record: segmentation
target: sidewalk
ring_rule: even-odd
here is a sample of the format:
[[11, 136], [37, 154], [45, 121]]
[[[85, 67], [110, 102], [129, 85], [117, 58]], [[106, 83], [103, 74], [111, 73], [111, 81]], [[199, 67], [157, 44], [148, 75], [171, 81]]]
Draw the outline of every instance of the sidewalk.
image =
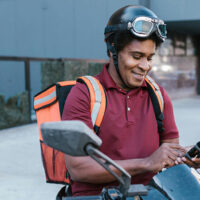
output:
[[[2, 130], [0, 132], [0, 156], [1, 160], [0, 165], [0, 199], [11, 200], [55, 200], [56, 194], [61, 186], [62, 185], [50, 184], [45, 183], [45, 178], [41, 159], [39, 141], [39, 136], [36, 123], [23, 126]], [[174, 106], [174, 111], [177, 125], [179, 129], [180, 133], [180, 143], [183, 145], [190, 145], [195, 143], [200, 140], [200, 96], [193, 96], [190, 98], [178, 99], [174, 99], [172, 102]]]
[[3, 200], [55, 200], [55, 197], [61, 185], [51, 184], [47, 184], [45, 181], [45, 177], [43, 168], [42, 163], [39, 142], [39, 135], [36, 123], [28, 125], [2, 130], [0, 132], [0, 195], [0, 199]]
[[189, 145], [195, 144], [198, 141], [200, 141], [200, 96], [193, 96], [189, 98], [180, 99], [176, 99], [172, 101], [174, 107], [174, 111], [176, 123], [180, 134], [180, 144], [184, 146]]

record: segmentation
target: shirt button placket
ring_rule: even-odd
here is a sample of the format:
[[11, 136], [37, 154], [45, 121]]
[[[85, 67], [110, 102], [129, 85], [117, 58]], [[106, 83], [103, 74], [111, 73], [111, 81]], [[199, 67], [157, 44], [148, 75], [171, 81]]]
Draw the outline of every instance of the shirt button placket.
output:
[[130, 118], [130, 113], [131, 109], [130, 102], [130, 97], [131, 96], [127, 95], [127, 118], [129, 122]]

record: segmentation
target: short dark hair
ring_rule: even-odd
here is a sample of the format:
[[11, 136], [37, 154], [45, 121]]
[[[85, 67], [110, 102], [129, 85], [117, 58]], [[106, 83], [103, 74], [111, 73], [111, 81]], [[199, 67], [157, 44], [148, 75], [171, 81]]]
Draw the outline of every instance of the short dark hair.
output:
[[[156, 44], [156, 47], [159, 47], [162, 42], [163, 41], [159, 40], [156, 34], [157, 33], [154, 33], [147, 38], [144, 38], [138, 37], [134, 35], [129, 31], [119, 31], [111, 35], [107, 38], [106, 42], [109, 42], [111, 44], [115, 43], [115, 47], [118, 54], [121, 50], [123, 50], [125, 46], [129, 44], [132, 40], [137, 39], [135, 40], [143, 41], [148, 39], [152, 39]], [[107, 54], [109, 58], [110, 56], [110, 54], [108, 48], [107, 49]]]

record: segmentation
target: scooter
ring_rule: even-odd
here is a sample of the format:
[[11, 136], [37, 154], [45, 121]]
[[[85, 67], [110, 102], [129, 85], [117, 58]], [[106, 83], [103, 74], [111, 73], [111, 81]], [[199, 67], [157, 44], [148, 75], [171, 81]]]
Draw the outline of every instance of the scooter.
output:
[[[44, 141], [47, 145], [60, 151], [73, 156], [88, 156], [88, 155], [92, 158], [107, 170], [111, 174], [117, 179], [119, 183], [118, 187], [103, 188], [102, 192], [98, 196], [64, 197], [63, 200], [133, 200], [139, 199], [144, 200], [200, 200], [200, 180], [198, 172], [195, 175], [191, 172], [191, 168], [184, 164], [177, 165], [161, 172], [154, 176], [149, 185], [145, 186], [141, 184], [137, 184], [131, 185], [131, 178], [130, 174], [111, 159], [97, 149], [102, 145], [102, 140], [88, 127], [84, 123], [80, 121], [60, 121], [58, 122], [48, 122], [41, 125], [41, 129]], [[110, 166], [115, 168], [122, 173], [120, 176], [113, 171]]]

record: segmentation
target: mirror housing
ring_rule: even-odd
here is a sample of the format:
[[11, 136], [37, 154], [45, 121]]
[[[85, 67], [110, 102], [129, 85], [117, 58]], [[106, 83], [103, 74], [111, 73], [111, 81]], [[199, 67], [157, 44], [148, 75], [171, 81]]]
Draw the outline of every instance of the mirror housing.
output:
[[96, 135], [94, 131], [89, 128], [86, 124], [81, 121], [75, 120], [71, 120], [73, 121], [65, 121], [47, 122], [42, 124], [41, 126], [41, 130], [43, 138], [45, 144], [66, 154], [68, 154], [72, 156], [84, 156], [88, 155], [85, 150], [85, 147], [89, 144], [90, 144], [96, 147], [100, 147], [102, 143], [102, 140]]

